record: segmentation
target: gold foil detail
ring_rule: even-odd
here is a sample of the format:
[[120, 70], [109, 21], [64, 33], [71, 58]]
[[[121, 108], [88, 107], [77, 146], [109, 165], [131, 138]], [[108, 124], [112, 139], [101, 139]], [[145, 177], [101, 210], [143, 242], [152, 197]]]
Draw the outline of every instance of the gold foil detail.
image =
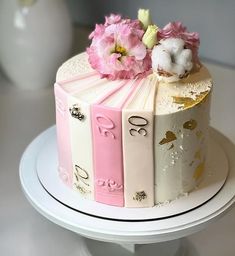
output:
[[165, 134], [165, 138], [164, 138], [158, 143], [161, 145], [168, 143], [177, 139], [176, 135], [171, 131], [167, 131]]
[[194, 172], [194, 175], [193, 176], [196, 180], [200, 178], [202, 175], [204, 171], [205, 167], [205, 162], [203, 162], [199, 164], [196, 168]]
[[138, 191], [140, 192], [136, 192], [133, 198], [133, 200], [139, 201], [140, 202], [145, 199], [147, 198], [147, 193], [146, 195], [145, 191]]
[[194, 158], [197, 159], [201, 160], [201, 150], [199, 150], [195, 153]]
[[193, 160], [189, 165], [190, 166], [192, 166], [194, 162]]
[[81, 121], [84, 120], [85, 117], [84, 114], [83, 115], [80, 111], [80, 109], [77, 104], [74, 104], [73, 106], [69, 108], [69, 113], [70, 111], [71, 116]]
[[89, 178], [89, 176], [87, 172], [83, 169], [77, 165], [75, 165], [75, 169], [73, 175], [74, 173], [75, 180], [74, 185], [78, 191], [82, 194], [90, 193], [91, 191], [88, 189], [86, 189], [90, 186], [87, 182]]
[[209, 90], [202, 92], [199, 94], [195, 96], [195, 98], [188, 97], [176, 96], [172, 96], [173, 100], [174, 103], [179, 104], [184, 106], [181, 108], [185, 109], [190, 108], [198, 104], [203, 102], [206, 98], [206, 95], [207, 97], [209, 91], [207, 91]]
[[167, 149], [170, 150], [174, 148], [174, 144], [172, 143], [170, 147]]
[[202, 131], [197, 131], [196, 134], [197, 138], [200, 139], [202, 137], [203, 133]]
[[183, 128], [185, 129], [194, 130], [197, 126], [197, 122], [194, 120], [192, 119], [188, 121], [183, 124]]
[[85, 194], [89, 192], [90, 191], [88, 191], [84, 188], [79, 185], [80, 184], [75, 183], [74, 184], [76, 188], [81, 194]]

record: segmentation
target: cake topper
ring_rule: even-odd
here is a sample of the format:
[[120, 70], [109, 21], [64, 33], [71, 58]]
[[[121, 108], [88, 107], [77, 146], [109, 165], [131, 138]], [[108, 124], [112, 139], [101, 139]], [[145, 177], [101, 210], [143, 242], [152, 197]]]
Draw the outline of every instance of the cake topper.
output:
[[151, 69], [151, 59], [150, 54], [142, 41], [142, 38], [145, 32], [139, 20], [124, 19], [119, 15], [111, 14], [109, 17], [105, 17], [105, 23], [103, 24], [96, 25], [95, 30], [91, 33], [89, 37], [93, 41], [87, 51], [91, 67], [98, 71], [101, 75], [101, 77], [105, 77], [112, 80], [119, 79], [130, 79]]
[[199, 34], [196, 32], [191, 33], [187, 31], [186, 27], [183, 26], [181, 22], [171, 22], [166, 25], [163, 29], [159, 29], [157, 37], [158, 35], [159, 44], [154, 47], [152, 53], [152, 64], [153, 70], [157, 75], [159, 79], [168, 82], [174, 82], [179, 80], [187, 76], [195, 65], [199, 64], [198, 55], [198, 49], [200, 42], [199, 38]]
[[88, 49], [87, 47], [88, 59], [91, 67], [100, 73], [101, 77], [113, 80], [120, 79], [131, 79], [136, 78], [141, 75], [147, 75], [151, 73], [155, 74], [160, 81], [169, 82], [174, 82], [186, 77], [199, 62], [198, 56], [199, 36], [197, 32], [190, 33], [181, 22], [172, 22], [167, 24], [164, 28], [160, 29], [152, 23], [152, 21], [149, 10], [141, 9], [138, 12], [138, 19], [132, 20], [128, 18], [124, 19], [121, 15], [113, 14], [106, 16], [104, 24], [97, 24], [94, 30], [89, 37], [93, 41]]

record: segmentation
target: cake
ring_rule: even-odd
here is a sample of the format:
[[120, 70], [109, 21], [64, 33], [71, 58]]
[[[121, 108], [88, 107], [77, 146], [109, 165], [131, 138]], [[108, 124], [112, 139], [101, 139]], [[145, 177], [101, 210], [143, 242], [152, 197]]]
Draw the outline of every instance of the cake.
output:
[[65, 62], [59, 69], [57, 73], [55, 87], [57, 140], [59, 165], [58, 172], [61, 179], [69, 188], [78, 191], [78, 200], [82, 197], [96, 202], [119, 207], [150, 207], [174, 200], [195, 190], [205, 174], [206, 168], [207, 145], [209, 122], [210, 100], [212, 88], [212, 79], [206, 67], [201, 64], [198, 58], [199, 37], [197, 32], [190, 33], [180, 22], [171, 22], [161, 29], [153, 24], [148, 10], [139, 10], [137, 20], [124, 19], [119, 15], [112, 14], [105, 18], [105, 23], [97, 25], [89, 38], [93, 40], [87, 51], [79, 54]]

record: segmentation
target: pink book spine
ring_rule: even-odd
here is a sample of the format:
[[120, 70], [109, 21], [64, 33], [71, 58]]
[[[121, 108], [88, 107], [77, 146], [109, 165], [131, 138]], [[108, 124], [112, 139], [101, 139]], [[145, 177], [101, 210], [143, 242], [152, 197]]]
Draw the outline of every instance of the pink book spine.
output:
[[54, 89], [56, 105], [56, 117], [57, 139], [58, 156], [59, 166], [59, 173], [60, 177], [64, 183], [70, 187], [72, 186], [72, 161], [71, 148], [69, 132], [69, 110], [66, 92], [57, 84], [55, 84]]
[[92, 132], [93, 138], [93, 152], [95, 187], [95, 201], [111, 205], [122, 207], [124, 206], [124, 192], [123, 167], [122, 144], [122, 118], [121, 109], [107, 108], [101, 105], [95, 104], [91, 107]]

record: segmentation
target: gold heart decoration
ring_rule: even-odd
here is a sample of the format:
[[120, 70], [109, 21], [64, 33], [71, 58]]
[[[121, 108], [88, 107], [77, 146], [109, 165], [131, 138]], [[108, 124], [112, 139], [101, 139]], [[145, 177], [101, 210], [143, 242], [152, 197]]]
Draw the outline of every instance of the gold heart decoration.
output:
[[158, 143], [161, 145], [171, 142], [177, 139], [176, 135], [171, 131], [168, 131], [165, 133], [165, 137]]

